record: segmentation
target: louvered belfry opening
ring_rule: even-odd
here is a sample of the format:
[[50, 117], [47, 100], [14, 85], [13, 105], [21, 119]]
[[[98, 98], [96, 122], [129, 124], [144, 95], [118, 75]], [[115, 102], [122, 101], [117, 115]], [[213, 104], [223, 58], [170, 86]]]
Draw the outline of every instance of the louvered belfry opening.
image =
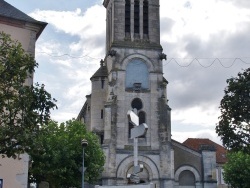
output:
[[140, 29], [140, 4], [139, 0], [135, 0], [134, 5], [134, 32], [135, 36], [138, 35], [139, 37]]
[[148, 1], [146, 0], [144, 0], [143, 5], [143, 33], [144, 35], [148, 35], [148, 21], [149, 17], [148, 12]]
[[130, 36], [131, 28], [130, 30], [131, 15], [131, 5], [130, 0], [126, 0], [125, 5], [125, 30], [126, 36]]
[[147, 0], [142, 1], [138, 0], [134, 0], [132, 4], [131, 1], [132, 0], [125, 0], [125, 38], [129, 39], [132, 35], [136, 39], [147, 39], [149, 34], [149, 1]]

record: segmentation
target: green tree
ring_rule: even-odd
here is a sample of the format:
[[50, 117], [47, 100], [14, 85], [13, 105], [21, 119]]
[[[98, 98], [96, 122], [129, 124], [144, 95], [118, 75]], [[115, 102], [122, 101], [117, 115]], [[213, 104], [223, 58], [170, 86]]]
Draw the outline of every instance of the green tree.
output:
[[35, 61], [33, 57], [25, 52], [22, 47], [21, 44], [15, 41], [11, 40], [10, 36], [0, 31], [0, 153], [3, 156], [12, 157], [16, 157], [17, 154], [25, 152], [29, 152], [32, 147], [34, 138], [36, 137], [39, 131], [39, 127], [47, 123], [50, 118], [50, 109], [56, 108], [55, 101], [45, 89], [43, 85], [38, 84], [30, 86], [24, 84], [27, 78], [33, 75], [35, 69], [38, 65]]
[[218, 135], [222, 138], [223, 145], [228, 149], [236, 151], [243, 151], [250, 154], [250, 68], [249, 68], [238, 74], [238, 76], [227, 79], [228, 87], [224, 90], [225, 94], [221, 101], [220, 106], [221, 115], [219, 118], [219, 122], [216, 127], [216, 131]]
[[228, 184], [229, 184], [234, 188], [249, 188], [250, 186], [250, 155], [246, 153], [240, 151], [238, 152], [231, 152], [227, 154], [228, 161], [224, 166], [223, 168], [224, 172], [223, 174], [225, 182]]
[[36, 152], [35, 148], [31, 156], [33, 162], [32, 166], [30, 170], [30, 180], [38, 183], [41, 181], [45, 181], [49, 182], [51, 188], [56, 187], [54, 188], [63, 187], [80, 187], [81, 183], [81, 177], [82, 175], [79, 169], [82, 165], [82, 155], [83, 149], [81, 145], [81, 140], [85, 138], [88, 142], [88, 145], [85, 149], [85, 166], [87, 169], [85, 172], [85, 181], [92, 183], [98, 180], [99, 176], [102, 172], [105, 159], [104, 154], [101, 148], [98, 137], [94, 133], [87, 131], [85, 127], [80, 121], [70, 120], [65, 123], [61, 123], [59, 126], [56, 122], [51, 122], [46, 126], [41, 129], [42, 134], [38, 137], [36, 143], [40, 143]]

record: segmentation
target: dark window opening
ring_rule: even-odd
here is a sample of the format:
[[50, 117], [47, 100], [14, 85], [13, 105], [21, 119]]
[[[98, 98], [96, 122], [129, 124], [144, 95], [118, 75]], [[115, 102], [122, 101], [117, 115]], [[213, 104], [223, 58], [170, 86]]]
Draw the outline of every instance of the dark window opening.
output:
[[100, 143], [103, 144], [104, 142], [104, 135], [102, 134], [100, 134]]
[[141, 109], [142, 109], [143, 105], [141, 99], [137, 98], [136, 98], [132, 101], [131, 105], [132, 109], [137, 109], [137, 111]]
[[131, 3], [130, 5], [130, 0], [126, 0], [125, 5], [125, 33], [130, 33], [130, 20], [131, 18], [130, 13]]
[[101, 119], [103, 119], [103, 118], [104, 113], [102, 109], [101, 111]]
[[129, 124], [128, 127], [128, 137], [131, 138], [131, 129], [135, 127], [134, 126], [131, 122], [127, 123]]
[[144, 0], [143, 5], [143, 34], [148, 35], [148, 17], [149, 19], [148, 10], [148, 1], [146, 0]]
[[134, 32], [135, 34], [139, 34], [140, 32], [140, 11], [139, 0], [135, 0], [134, 5]]
[[[144, 111], [140, 111], [138, 115], [139, 119], [139, 124], [146, 123], [146, 113]], [[145, 138], [146, 136], [145, 134], [144, 136], [140, 136], [139, 138]]]
[[101, 79], [101, 87], [103, 90], [105, 81], [104, 79]]
[[145, 112], [141, 111], [140, 111], [138, 115], [139, 117], [139, 124], [146, 123], [146, 116]]
[[147, 182], [144, 180], [140, 180], [140, 184], [145, 183]]

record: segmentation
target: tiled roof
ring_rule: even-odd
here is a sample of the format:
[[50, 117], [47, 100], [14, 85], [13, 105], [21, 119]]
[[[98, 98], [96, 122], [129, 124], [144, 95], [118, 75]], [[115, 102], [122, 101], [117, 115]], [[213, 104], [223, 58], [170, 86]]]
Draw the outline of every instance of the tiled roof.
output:
[[223, 163], [223, 164], [227, 162], [226, 156], [227, 150], [222, 146], [208, 139], [194, 138], [188, 138], [187, 140], [183, 142], [183, 145], [198, 152], [200, 152], [201, 147], [206, 145], [207, 146], [211, 146], [215, 148], [216, 150], [216, 162], [219, 163]]

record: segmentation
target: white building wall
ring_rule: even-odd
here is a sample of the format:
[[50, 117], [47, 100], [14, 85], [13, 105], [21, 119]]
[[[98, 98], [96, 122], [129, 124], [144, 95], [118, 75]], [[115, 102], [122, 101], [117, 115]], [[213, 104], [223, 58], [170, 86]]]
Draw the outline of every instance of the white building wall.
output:
[[[35, 51], [36, 33], [35, 29], [30, 26], [30, 27], [28, 26], [24, 28], [15, 27], [10, 25], [2, 24], [0, 22], [0, 32], [2, 31], [6, 33], [11, 35], [12, 40], [16, 40], [22, 44], [22, 48], [28, 53], [32, 55], [34, 55]], [[25, 84], [30, 85], [34, 84], [33, 83], [33, 74], [32, 77], [27, 78]]]
[[9, 158], [4, 158], [0, 157], [0, 179], [3, 179], [3, 188], [27, 188], [28, 178], [29, 158], [30, 157], [26, 154], [21, 154], [17, 159]]
[[[20, 157], [16, 159], [10, 158], [2, 158], [1, 154], [0, 156], [0, 179], [3, 179], [3, 188], [27, 188], [28, 184], [28, 174], [29, 160], [29, 156], [26, 154], [24, 154], [19, 156]], [[12, 39], [17, 41], [21, 43], [22, 44], [22, 48], [28, 53], [34, 56], [35, 54], [35, 50], [36, 36], [39, 31], [41, 28], [40, 27], [33, 24], [25, 23], [26, 24], [20, 26], [19, 24], [15, 25], [17, 21], [16, 20], [13, 24], [10, 20], [10, 24], [6, 22], [0, 23], [0, 32], [4, 32], [5, 33], [10, 34]], [[33, 83], [33, 74], [32, 76], [26, 79], [25, 84], [28, 85], [32, 85]]]

